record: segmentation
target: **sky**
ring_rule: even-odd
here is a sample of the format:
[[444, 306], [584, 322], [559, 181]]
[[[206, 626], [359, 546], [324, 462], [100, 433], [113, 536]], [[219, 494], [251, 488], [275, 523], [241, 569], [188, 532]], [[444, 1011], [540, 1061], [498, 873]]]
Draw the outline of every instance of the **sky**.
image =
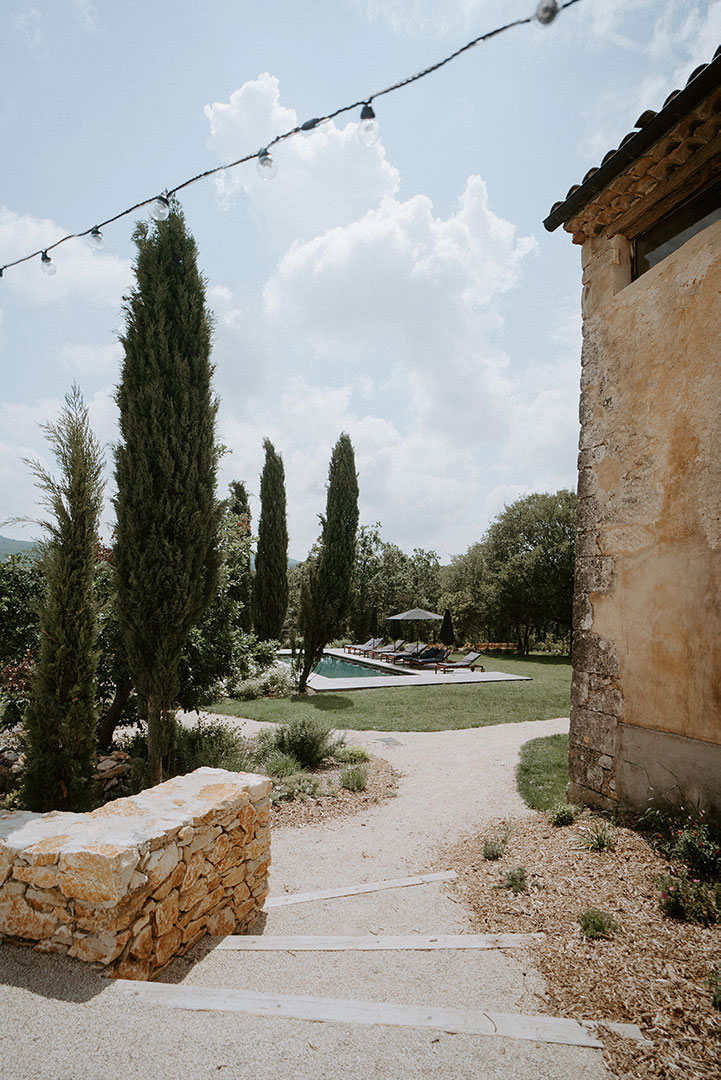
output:
[[[527, 494], [575, 486], [581, 341], [580, 252], [562, 228], [549, 235], [541, 225], [552, 205], [623, 137], [646, 108], [657, 108], [721, 42], [721, 0], [580, 0], [546, 27], [534, 21], [482, 43], [429, 76], [374, 101], [381, 140], [369, 148], [357, 139], [358, 109], [277, 146], [275, 179], [262, 180], [253, 161], [188, 187], [180, 196], [187, 224], [196, 241], [214, 320], [214, 386], [219, 399], [218, 440], [227, 448], [218, 469], [221, 498], [233, 478], [246, 482], [256, 523], [264, 437], [270, 438], [285, 464], [290, 556], [302, 560], [318, 535], [332, 447], [343, 430], [352, 438], [359, 477], [361, 524], [381, 523], [383, 537], [410, 553], [417, 547], [436, 551], [444, 563], [478, 541], [502, 507]], [[274, 0], [104, 0], [2, 0], [0, 7], [0, 266], [85, 229], [197, 174], [254, 152], [299, 123], [364, 99], [441, 59], [480, 34], [533, 13], [536, 0]], [[58, 273], [43, 275], [38, 259], [4, 271], [0, 289], [0, 533], [34, 539], [41, 510], [28, 458], [57, 471], [41, 426], [56, 419], [72, 383], [80, 385], [108, 466], [102, 534], [112, 536], [113, 446], [118, 437], [115, 395], [122, 363], [123, 296], [133, 287], [133, 226], [145, 209], [107, 226], [102, 253], [76, 239], [52, 252]]]

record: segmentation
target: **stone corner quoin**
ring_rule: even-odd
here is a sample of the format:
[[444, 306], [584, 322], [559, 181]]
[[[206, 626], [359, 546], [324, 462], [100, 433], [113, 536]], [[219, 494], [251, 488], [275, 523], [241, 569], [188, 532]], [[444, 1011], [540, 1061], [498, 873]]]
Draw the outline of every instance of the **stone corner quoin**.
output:
[[270, 858], [270, 780], [260, 775], [202, 768], [127, 798], [117, 799], [88, 814], [0, 812], [0, 936], [35, 944], [35, 950], [62, 953], [101, 965], [116, 977], [148, 979], [207, 933], [215, 935], [241, 932], [258, 917], [267, 895]]

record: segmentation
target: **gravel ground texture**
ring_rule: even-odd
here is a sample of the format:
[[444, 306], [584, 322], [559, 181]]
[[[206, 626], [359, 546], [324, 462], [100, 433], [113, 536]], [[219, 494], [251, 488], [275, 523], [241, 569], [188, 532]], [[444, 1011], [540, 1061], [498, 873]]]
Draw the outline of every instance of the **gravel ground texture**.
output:
[[[7, 1080], [93, 1080], [102, 1075], [161, 1080], [219, 1077], [266, 1080], [405, 1078], [463, 1080], [528, 1077], [556, 1080], [600, 1080], [608, 1075], [601, 1050], [496, 1037], [449, 1034], [438, 1030], [299, 1021], [211, 1011], [176, 1011], [164, 1005], [145, 1006], [117, 997], [96, 971], [61, 956], [43, 955], [15, 946], [0, 946], [2, 1009], [0, 1057]], [[533, 818], [515, 790], [514, 771], [521, 745], [529, 739], [568, 730], [565, 719], [433, 733], [347, 732], [347, 741], [359, 743], [398, 772], [396, 797], [366, 801], [359, 812], [302, 823], [273, 825], [271, 896], [398, 878], [440, 869], [439, 852], [490, 820]], [[165, 972], [162, 981], [195, 987], [220, 987], [357, 1000], [460, 1007], [506, 1013], [551, 1013], [542, 975], [528, 951], [335, 953], [236, 953], [214, 949], [207, 938]], [[451, 934], [475, 931], [473, 908], [461, 892], [442, 881], [412, 887], [271, 908], [258, 928], [266, 934]], [[260, 725], [236, 720], [244, 734], [253, 735]]]

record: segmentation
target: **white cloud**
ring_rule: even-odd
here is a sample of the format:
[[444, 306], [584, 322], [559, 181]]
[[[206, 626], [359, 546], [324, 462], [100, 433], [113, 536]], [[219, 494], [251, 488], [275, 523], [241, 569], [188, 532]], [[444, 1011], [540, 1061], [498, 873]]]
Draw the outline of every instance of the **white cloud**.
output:
[[91, 375], [96, 377], [113, 378], [117, 376], [123, 356], [123, 349], [119, 342], [105, 345], [80, 344], [66, 345], [60, 350], [58, 358], [60, 362], [66, 369], [79, 375]]
[[[72, 239], [49, 253], [58, 268], [52, 277], [42, 273], [39, 257], [5, 270], [3, 277], [3, 288], [11, 290], [27, 302], [33, 305], [63, 302], [81, 295], [84, 302], [120, 306], [122, 295], [132, 282], [132, 263], [111, 254], [93, 252], [81, 239]], [[0, 210], [0, 249], [7, 264], [52, 244], [69, 233], [54, 222], [16, 213], [3, 206]]]

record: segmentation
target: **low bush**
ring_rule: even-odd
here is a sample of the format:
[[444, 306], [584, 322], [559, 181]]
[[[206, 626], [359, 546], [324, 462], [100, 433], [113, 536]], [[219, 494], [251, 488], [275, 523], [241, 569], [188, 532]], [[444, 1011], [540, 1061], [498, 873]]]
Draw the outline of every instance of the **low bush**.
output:
[[482, 852], [484, 860], [491, 861], [497, 860], [503, 857], [510, 837], [510, 826], [506, 824], [500, 837], [491, 837], [483, 839]]
[[356, 792], [365, 791], [368, 784], [368, 773], [366, 768], [360, 763], [355, 765], [350, 765], [343, 769], [340, 774], [340, 780], [342, 787], [348, 790]]
[[282, 801], [290, 801], [297, 798], [302, 801], [319, 795], [321, 786], [318, 779], [305, 773], [297, 773], [290, 776], [280, 779], [278, 783], [274, 784], [271, 793], [271, 803], [276, 803]]
[[226, 769], [238, 772], [253, 771], [255, 764], [255, 757], [251, 743], [242, 736], [218, 720], [200, 720], [196, 726], [189, 728], [177, 723], [174, 748], [170, 756], [170, 775], [185, 774], [203, 766]]
[[608, 913], [596, 908], [591, 908], [581, 913], [578, 920], [584, 937], [591, 939], [609, 939], [618, 929], [618, 925], [612, 916]]
[[561, 803], [551, 810], [550, 817], [551, 823], [556, 827], [561, 827], [568, 826], [574, 823], [577, 812], [576, 807], [571, 804], [565, 803]]
[[715, 1008], [721, 1010], [721, 966], [715, 966], [708, 980], [708, 984], [712, 993], [712, 1003]]
[[367, 762], [370, 758], [370, 754], [364, 747], [356, 745], [344, 745], [337, 748], [334, 752], [333, 757], [336, 762], [344, 764], [359, 764]]
[[585, 846], [590, 850], [598, 852], [614, 850], [616, 840], [612, 829], [606, 822], [597, 823], [592, 827], [590, 832], [584, 839]]
[[274, 749], [293, 756], [297, 759], [302, 768], [313, 769], [334, 758], [335, 754], [344, 744], [344, 738], [336, 734], [328, 723], [314, 717], [299, 717], [278, 725], [262, 734], [267, 744]]
[[500, 885], [516, 894], [528, 891], [528, 882], [526, 869], [522, 866], [508, 871], [501, 877]]
[[232, 695], [234, 700], [247, 701], [265, 697], [276, 698], [290, 697], [294, 690], [293, 676], [289, 665], [278, 662], [265, 672], [259, 675], [251, 677], [239, 682], [234, 686]]
[[646, 833], [651, 844], [669, 858], [684, 862], [693, 875], [702, 879], [713, 880], [721, 877], [721, 827], [716, 823], [709, 822], [704, 810], [690, 805], [670, 806], [659, 801], [651, 805], [637, 822], [637, 828]]
[[258, 757], [258, 766], [270, 776], [277, 779], [287, 777], [299, 773], [301, 769], [300, 763], [293, 755], [285, 753], [276, 749], [270, 749], [265, 755]]
[[711, 883], [689, 878], [685, 870], [678, 874], [663, 875], [657, 879], [660, 906], [666, 915], [677, 920], [702, 925], [711, 925], [718, 921], [721, 914], [721, 883]]

